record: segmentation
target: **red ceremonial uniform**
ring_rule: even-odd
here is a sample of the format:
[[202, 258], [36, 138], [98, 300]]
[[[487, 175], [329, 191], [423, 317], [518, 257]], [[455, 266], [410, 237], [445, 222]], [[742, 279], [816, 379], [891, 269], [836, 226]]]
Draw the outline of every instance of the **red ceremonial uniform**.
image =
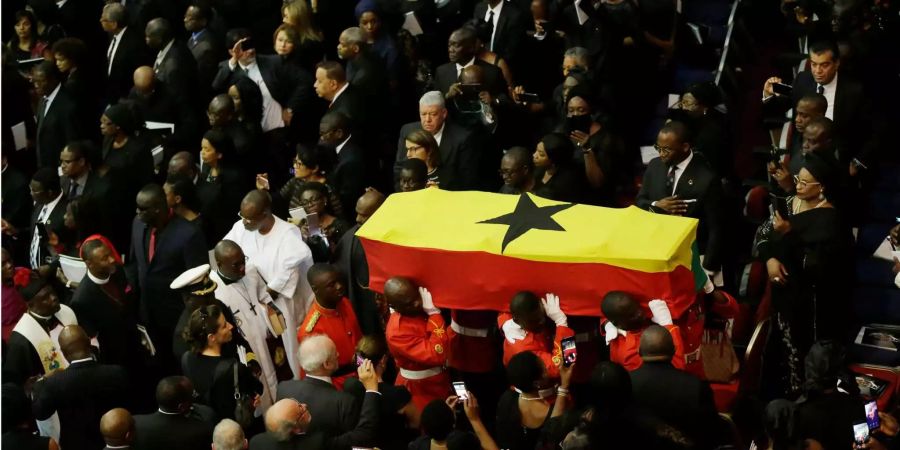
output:
[[[297, 335], [298, 341], [302, 341], [307, 336], [315, 334], [324, 334], [330, 337], [335, 344], [339, 355], [338, 361], [341, 367], [341, 371], [345, 372], [355, 366], [355, 348], [357, 343], [362, 336], [361, 330], [350, 302], [347, 298], [342, 298], [335, 309], [328, 309], [321, 306], [318, 302], [314, 301], [299, 329]], [[342, 389], [344, 380], [349, 376], [356, 375], [354, 370], [349, 373], [333, 377], [333, 382], [336, 388]]]
[[[559, 378], [558, 366], [561, 361], [562, 355], [561, 340], [568, 337], [574, 336], [574, 332], [571, 328], [563, 326], [556, 326], [555, 336], [544, 332], [534, 333], [527, 331], [524, 339], [518, 340], [511, 344], [508, 340], [504, 339], [503, 344], [503, 362], [505, 366], [513, 356], [524, 351], [530, 351], [539, 357], [546, 364], [549, 378]], [[502, 328], [503, 323], [513, 318], [509, 311], [498, 314], [497, 324]]]
[[493, 311], [483, 311], [451, 310], [451, 325], [447, 330], [450, 348], [448, 365], [462, 372], [475, 373], [491, 373], [494, 369], [496, 358], [496, 346], [490, 334], [490, 329], [493, 325], [497, 313]]
[[[637, 370], [641, 365], [643, 361], [639, 354], [640, 340], [643, 330], [638, 331], [627, 331], [625, 336], [620, 335], [610, 342], [610, 360], [621, 365], [629, 371]], [[685, 366], [684, 361], [684, 346], [682, 342], [682, 335], [678, 326], [672, 325], [665, 326], [672, 336], [675, 348], [675, 354], [672, 360], [673, 366], [684, 371]]]
[[427, 317], [415, 316], [411, 317], [395, 312], [390, 315], [386, 328], [386, 338], [389, 349], [400, 371], [396, 380], [396, 384], [407, 388], [411, 395], [413, 401], [420, 411], [431, 401], [437, 399], [444, 400], [450, 393], [450, 376], [445, 368], [448, 350], [448, 336], [444, 327], [445, 323], [440, 314], [434, 314]]
[[705, 330], [706, 312], [710, 311], [714, 314], [724, 319], [731, 319], [739, 315], [739, 305], [731, 295], [723, 291], [720, 291], [728, 302], [722, 303], [711, 301], [707, 302], [702, 294], [700, 299], [677, 321], [681, 332], [685, 355], [685, 370], [705, 380], [705, 374], [700, 355], [700, 347]]

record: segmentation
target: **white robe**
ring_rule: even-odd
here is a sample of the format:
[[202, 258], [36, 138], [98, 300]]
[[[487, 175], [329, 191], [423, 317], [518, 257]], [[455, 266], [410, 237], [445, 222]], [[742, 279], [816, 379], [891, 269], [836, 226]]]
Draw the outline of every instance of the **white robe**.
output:
[[[296, 336], [297, 330], [314, 298], [313, 293], [306, 278], [307, 271], [313, 264], [312, 253], [302, 238], [299, 228], [275, 216], [275, 222], [271, 230], [265, 235], [255, 231], [247, 231], [239, 219], [224, 238], [235, 242], [241, 247], [250, 264], [256, 267], [259, 274], [267, 284], [268, 288], [279, 294], [275, 301], [286, 306], [282, 311], [288, 324], [286, 333], [292, 333]], [[295, 367], [296, 354], [291, 354], [291, 366], [295, 373], [300, 372]]]
[[[246, 267], [245, 276], [240, 280], [227, 285], [215, 271], [211, 272], [209, 277], [218, 284], [215, 294], [216, 298], [224, 303], [231, 310], [240, 331], [249, 344], [262, 369], [264, 391], [261, 397], [260, 412], [265, 412], [274, 402], [277, 394], [276, 389], [278, 383], [273, 360], [266, 344], [267, 333], [275, 334], [270, 322], [265, 305], [272, 302], [277, 309], [282, 310], [287, 307], [282, 298], [273, 301], [255, 267], [249, 264]], [[296, 352], [297, 345], [296, 333], [289, 332], [298, 326], [286, 315], [285, 319], [286, 325], [285, 330], [281, 335], [288, 361], [295, 378], [299, 375], [299, 368]]]

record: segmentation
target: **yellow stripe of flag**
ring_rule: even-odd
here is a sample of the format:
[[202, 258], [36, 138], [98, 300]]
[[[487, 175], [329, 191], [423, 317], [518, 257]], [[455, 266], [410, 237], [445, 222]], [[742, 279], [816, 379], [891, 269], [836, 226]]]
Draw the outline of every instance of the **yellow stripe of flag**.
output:
[[[691, 270], [692, 246], [696, 233], [697, 221], [693, 219], [649, 213], [636, 207], [622, 209], [604, 208], [586, 205], [575, 205], [551, 216], [566, 231], [557, 231], [534, 229], [511, 241], [501, 254], [501, 246], [509, 225], [479, 223], [514, 211], [520, 196], [471, 191], [454, 192], [430, 188], [414, 192], [393, 194], [357, 233], [359, 237], [401, 246], [463, 252], [485, 252], [539, 262], [601, 263], [644, 272], [669, 272], [681, 265]], [[538, 207], [563, 204], [534, 196], [530, 197]]]

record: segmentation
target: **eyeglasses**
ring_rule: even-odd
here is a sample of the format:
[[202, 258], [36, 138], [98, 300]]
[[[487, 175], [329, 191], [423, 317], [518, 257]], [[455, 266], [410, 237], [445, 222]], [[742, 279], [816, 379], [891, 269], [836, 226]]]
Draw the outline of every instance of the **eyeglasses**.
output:
[[806, 181], [799, 178], [799, 176], [795, 175], [794, 174], [793, 178], [795, 185], [801, 187], [801, 188], [805, 188], [810, 185], [818, 185], [822, 183], [816, 182]]
[[657, 152], [661, 154], [666, 153], [670, 153], [674, 151], [675, 150], [669, 147], [664, 147], [657, 145], [659, 144], [654, 144], [653, 147]]
[[324, 201], [325, 198], [322, 196], [317, 196], [308, 199], [299, 201], [299, 204], [304, 207], [312, 205], [312, 204]]

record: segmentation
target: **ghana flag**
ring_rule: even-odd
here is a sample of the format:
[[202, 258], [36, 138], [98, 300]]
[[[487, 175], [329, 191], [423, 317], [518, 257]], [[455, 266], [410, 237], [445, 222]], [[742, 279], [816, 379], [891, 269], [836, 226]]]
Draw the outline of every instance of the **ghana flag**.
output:
[[438, 306], [457, 309], [507, 310], [510, 298], [518, 291], [528, 290], [540, 295], [550, 291], [560, 296], [564, 311], [573, 315], [599, 316], [601, 298], [612, 289], [628, 292], [643, 303], [654, 298], [667, 299], [674, 317], [679, 317], [694, 301], [697, 292], [707, 280], [694, 244], [697, 224], [695, 219], [655, 214], [634, 207], [615, 209], [552, 201], [528, 194], [518, 196], [473, 191], [457, 192], [429, 188], [415, 192], [392, 194], [358, 231], [369, 265], [371, 289], [381, 292], [385, 281], [392, 276], [407, 276], [430, 289]]

